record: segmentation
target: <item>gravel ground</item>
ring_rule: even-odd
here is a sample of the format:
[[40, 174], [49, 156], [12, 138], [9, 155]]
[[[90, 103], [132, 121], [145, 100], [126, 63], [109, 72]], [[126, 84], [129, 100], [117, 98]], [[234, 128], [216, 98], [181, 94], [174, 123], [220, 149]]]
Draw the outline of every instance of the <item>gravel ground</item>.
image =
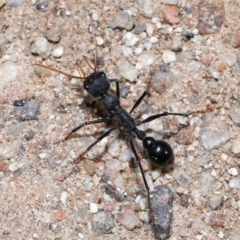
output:
[[[240, 206], [240, 157], [239, 125], [240, 121], [239, 92], [240, 59], [239, 0], [210, 0], [114, 1], [60, 1], [37, 2], [31, 1], [0, 1], [0, 99], [0, 215], [0, 239], [155, 239], [149, 222], [148, 207], [145, 188], [139, 169], [133, 161], [130, 149], [121, 132], [117, 130], [94, 147], [77, 166], [71, 161], [82, 152], [103, 132], [111, 128], [110, 124], [99, 124], [86, 126], [75, 134], [67, 141], [57, 144], [69, 131], [84, 121], [105, 116], [101, 103], [89, 97], [82, 87], [82, 82], [77, 79], [70, 80], [64, 75], [33, 65], [37, 63], [56, 68], [70, 74], [79, 74], [74, 67], [77, 60], [87, 75], [92, 70], [82, 58], [82, 54], [93, 60], [97, 44], [98, 67], [110, 78], [120, 79], [122, 97], [121, 104], [128, 111], [144, 90], [149, 89], [149, 94], [133, 114], [138, 120], [164, 111], [185, 113], [191, 111], [198, 111], [187, 118], [172, 116], [158, 119], [141, 127], [148, 135], [168, 142], [174, 150], [175, 160], [173, 169], [159, 169], [151, 166], [140, 142], [135, 140], [150, 189], [161, 184], [169, 187], [173, 193], [173, 215], [170, 239], [203, 239], [212, 240], [219, 239], [240, 240]], [[116, 89], [113, 83], [110, 90]]]

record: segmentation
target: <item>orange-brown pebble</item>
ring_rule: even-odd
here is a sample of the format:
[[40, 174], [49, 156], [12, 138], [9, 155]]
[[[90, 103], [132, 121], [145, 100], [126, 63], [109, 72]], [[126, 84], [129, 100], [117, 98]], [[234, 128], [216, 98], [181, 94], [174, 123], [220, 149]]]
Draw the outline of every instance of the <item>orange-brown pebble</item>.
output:
[[226, 64], [223, 62], [218, 62], [216, 65], [216, 70], [220, 72], [224, 71], [226, 68]]
[[236, 31], [233, 35], [232, 41], [232, 45], [235, 49], [236, 48], [240, 47], [240, 30], [238, 31]]
[[176, 6], [172, 5], [166, 5], [163, 9], [162, 11], [163, 17], [165, 21], [172, 25], [176, 24], [180, 22], [179, 15], [179, 10]]
[[0, 172], [4, 172], [6, 169], [6, 164], [2, 161], [0, 161]]
[[223, 228], [224, 226], [224, 216], [220, 214], [214, 214], [210, 216], [209, 223], [211, 227], [216, 227]]
[[57, 221], [61, 221], [65, 219], [66, 219], [66, 215], [65, 211], [61, 210], [57, 211], [54, 215], [54, 216]]

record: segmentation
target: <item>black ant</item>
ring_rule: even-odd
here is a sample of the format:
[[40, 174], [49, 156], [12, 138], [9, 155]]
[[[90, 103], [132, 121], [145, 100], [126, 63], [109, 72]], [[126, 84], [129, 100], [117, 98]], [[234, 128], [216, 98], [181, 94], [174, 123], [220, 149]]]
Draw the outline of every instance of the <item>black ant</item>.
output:
[[[84, 126], [87, 125], [111, 121], [112, 117], [116, 119], [117, 125], [104, 133], [93, 142], [86, 150], [73, 160], [73, 163], [79, 163], [82, 159], [81, 157], [99, 142], [110, 134], [115, 128], [122, 128], [125, 132], [126, 136], [136, 160], [137, 160], [148, 195], [148, 199], [151, 212], [150, 192], [148, 184], [146, 180], [139, 156], [133, 143], [133, 135], [143, 142], [142, 143], [148, 155], [150, 161], [155, 165], [161, 167], [165, 167], [173, 163], [174, 159], [173, 151], [170, 145], [166, 142], [162, 140], [157, 140], [152, 137], [146, 136], [145, 132], [137, 128], [142, 124], [150, 122], [158, 118], [170, 115], [174, 115], [186, 117], [197, 112], [192, 112], [184, 114], [182, 113], [172, 113], [166, 112], [154, 115], [151, 116], [141, 121], [137, 121], [131, 116], [132, 112], [136, 109], [148, 93], [145, 90], [143, 93], [131, 108], [130, 112], [127, 112], [120, 104], [119, 97], [120, 99], [120, 92], [119, 81], [115, 79], [108, 79], [103, 71], [97, 71], [97, 55], [95, 52], [95, 64], [92, 64], [89, 59], [85, 56], [82, 57], [93, 71], [91, 74], [85, 77], [78, 60], [76, 63], [76, 67], [79, 72], [80, 77], [67, 74], [59, 70], [39, 64], [35, 64], [35, 65], [47, 68], [62, 74], [70, 78], [82, 79], [84, 88], [93, 98], [97, 98], [101, 100], [108, 114], [108, 117], [84, 122], [75, 128], [62, 140], [57, 142], [62, 142], [68, 139], [70, 135], [77, 131]], [[110, 86], [110, 82], [115, 82], [116, 86], [116, 94], [109, 93]]]

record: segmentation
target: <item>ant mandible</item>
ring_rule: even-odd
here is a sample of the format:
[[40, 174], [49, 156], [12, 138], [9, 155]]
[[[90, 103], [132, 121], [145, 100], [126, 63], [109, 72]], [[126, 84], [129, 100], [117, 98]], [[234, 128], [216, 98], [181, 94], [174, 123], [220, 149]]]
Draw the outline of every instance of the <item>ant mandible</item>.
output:
[[[147, 94], [146, 90], [143, 93], [135, 103], [128, 113], [120, 104], [120, 92], [119, 81], [116, 79], [108, 79], [103, 71], [98, 71], [97, 66], [97, 55], [95, 51], [95, 63], [93, 64], [87, 57], [83, 55], [83, 58], [93, 71], [90, 75], [86, 76], [81, 69], [79, 61], [76, 62], [76, 67], [81, 77], [68, 74], [56, 69], [39, 64], [33, 64], [35, 65], [49, 69], [62, 74], [70, 78], [74, 78], [84, 80], [83, 83], [84, 89], [94, 98], [100, 98], [109, 116], [107, 117], [84, 122], [75, 128], [63, 139], [57, 142], [62, 142], [66, 140], [75, 132], [84, 126], [87, 125], [111, 121], [112, 117], [116, 119], [117, 125], [104, 133], [93, 142], [86, 150], [73, 160], [74, 163], [79, 163], [82, 159], [81, 157], [99, 142], [110, 134], [114, 129], [119, 128], [125, 129], [124, 130], [132, 151], [138, 163], [147, 192], [149, 204], [151, 209], [150, 192], [140, 160], [133, 142], [133, 135], [135, 135], [138, 139], [142, 141], [143, 146], [147, 153], [150, 161], [155, 165], [161, 167], [165, 167], [174, 162], [174, 155], [171, 146], [166, 142], [162, 140], [157, 140], [152, 137], [146, 136], [145, 132], [137, 128], [142, 124], [147, 123], [164, 116], [173, 115], [186, 117], [196, 112], [185, 113], [187, 114], [179, 113], [172, 113], [166, 112], [150, 116], [141, 121], [136, 121], [131, 115], [133, 111], [137, 108]], [[116, 94], [109, 93], [110, 86], [110, 82], [115, 82], [116, 86]]]

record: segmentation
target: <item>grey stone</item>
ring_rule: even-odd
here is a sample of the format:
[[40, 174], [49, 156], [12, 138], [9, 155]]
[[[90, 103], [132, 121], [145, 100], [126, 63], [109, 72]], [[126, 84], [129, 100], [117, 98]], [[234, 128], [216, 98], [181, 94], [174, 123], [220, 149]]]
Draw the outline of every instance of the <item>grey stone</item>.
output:
[[17, 7], [24, 3], [24, 0], [6, 0], [6, 4], [12, 8]]
[[229, 115], [231, 119], [232, 119], [234, 123], [239, 124], [240, 122], [240, 108], [238, 107], [231, 107], [229, 111]]
[[125, 60], [127, 59], [121, 59], [118, 65], [119, 67], [119, 71], [122, 76], [126, 79], [132, 82], [133, 81], [135, 81], [137, 77], [138, 73], [137, 69], [132, 66], [128, 61]]
[[120, 28], [128, 30], [131, 30], [133, 28], [134, 24], [131, 16], [125, 11], [121, 11], [117, 13], [114, 18], [113, 23], [113, 27], [116, 28]]
[[137, 0], [137, 6], [139, 11], [143, 16], [151, 18], [154, 14], [154, 1], [152, 0]]
[[44, 59], [46, 59], [50, 56], [51, 52], [51, 49], [49, 44], [46, 38], [42, 37], [38, 38], [31, 46], [31, 52], [34, 54], [38, 55]]
[[60, 41], [61, 37], [61, 31], [59, 27], [54, 27], [50, 29], [46, 32], [46, 37], [48, 40], [52, 42], [57, 43]]
[[166, 186], [161, 185], [155, 187], [151, 194], [151, 201], [150, 218], [150, 222], [156, 239], [166, 239], [170, 236], [170, 232], [172, 219], [172, 209], [173, 195], [171, 190]]
[[173, 36], [171, 46], [171, 50], [175, 52], [178, 52], [182, 50], [182, 45], [183, 47], [182, 41], [182, 37], [180, 36]]
[[21, 106], [16, 106], [14, 110], [15, 115], [16, 114], [19, 121], [34, 120], [36, 120], [39, 113], [40, 103], [38, 101], [34, 100], [29, 100], [31, 101], [25, 101], [23, 105]]
[[112, 233], [112, 230], [115, 226], [114, 218], [113, 215], [105, 211], [101, 211], [93, 215], [92, 225], [92, 229], [95, 233], [100, 234], [107, 234]]
[[204, 119], [202, 128], [200, 132], [200, 139], [201, 143], [205, 149], [210, 150], [215, 149], [213, 148], [218, 148], [223, 145], [229, 140], [230, 136], [230, 134], [227, 126], [220, 118], [216, 117], [214, 117], [211, 113], [206, 115]]
[[210, 205], [211, 209], [216, 210], [220, 209], [223, 205], [223, 197], [220, 195], [215, 195], [217, 196], [213, 196], [210, 200]]

